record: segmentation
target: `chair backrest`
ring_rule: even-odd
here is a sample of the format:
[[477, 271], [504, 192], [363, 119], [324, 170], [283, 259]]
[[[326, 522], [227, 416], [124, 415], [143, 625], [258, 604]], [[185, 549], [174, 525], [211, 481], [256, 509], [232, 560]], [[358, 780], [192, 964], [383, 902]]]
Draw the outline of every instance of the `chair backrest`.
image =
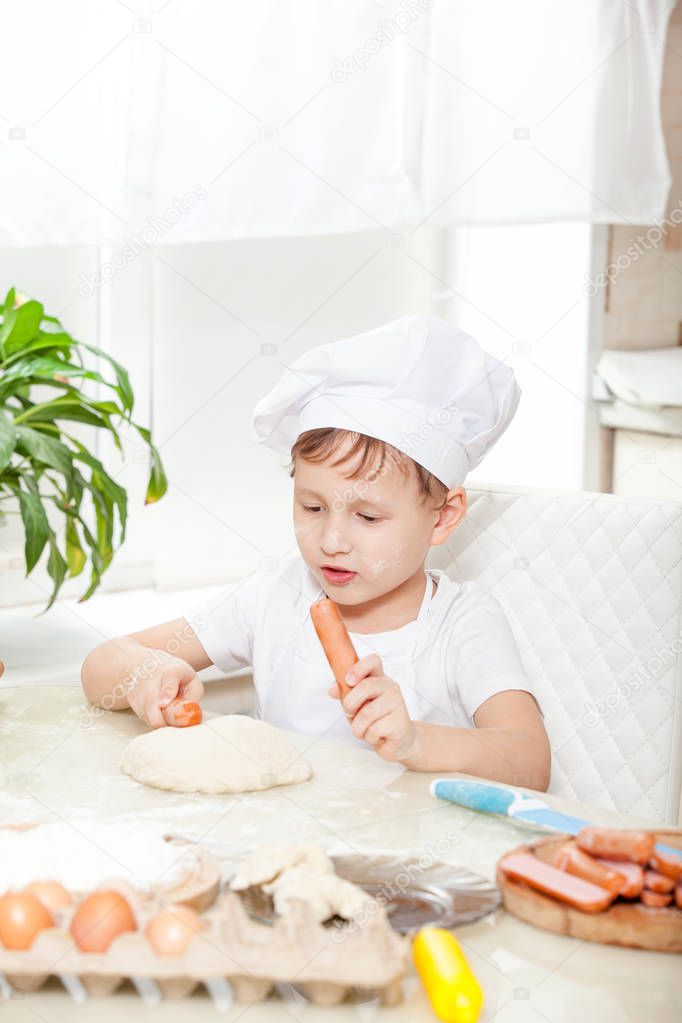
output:
[[445, 569], [454, 580], [472, 579], [493, 592], [504, 608], [543, 711], [553, 753], [551, 792], [658, 822], [679, 823], [682, 768], [682, 503], [618, 497], [610, 494], [482, 485], [467, 489], [468, 511], [445, 545], [430, 550], [426, 566]]

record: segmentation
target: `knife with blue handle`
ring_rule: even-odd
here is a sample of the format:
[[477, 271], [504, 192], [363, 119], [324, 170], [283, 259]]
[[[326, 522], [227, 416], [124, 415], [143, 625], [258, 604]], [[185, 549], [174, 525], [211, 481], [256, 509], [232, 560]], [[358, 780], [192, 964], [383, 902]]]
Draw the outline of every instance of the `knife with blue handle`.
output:
[[[537, 797], [529, 795], [518, 789], [502, 787], [493, 783], [452, 779], [438, 779], [430, 784], [430, 791], [435, 797], [449, 801], [473, 810], [506, 816], [520, 823], [575, 835], [583, 828], [591, 825], [589, 821], [559, 812]], [[682, 849], [663, 843], [656, 843], [655, 850], [682, 858]]]

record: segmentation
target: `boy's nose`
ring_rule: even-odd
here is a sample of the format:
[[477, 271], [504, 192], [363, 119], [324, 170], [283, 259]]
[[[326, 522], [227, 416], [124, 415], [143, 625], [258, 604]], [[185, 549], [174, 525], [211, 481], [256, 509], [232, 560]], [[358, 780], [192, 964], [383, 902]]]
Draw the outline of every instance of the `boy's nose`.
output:
[[321, 548], [325, 554], [330, 556], [341, 551], [346, 552], [350, 549], [350, 544], [344, 537], [341, 529], [336, 525], [328, 525], [324, 530], [321, 539]]

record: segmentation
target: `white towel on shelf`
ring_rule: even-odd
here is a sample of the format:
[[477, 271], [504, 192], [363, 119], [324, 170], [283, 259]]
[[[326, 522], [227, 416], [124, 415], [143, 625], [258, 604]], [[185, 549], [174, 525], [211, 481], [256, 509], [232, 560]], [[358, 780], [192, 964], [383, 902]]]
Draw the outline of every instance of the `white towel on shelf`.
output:
[[622, 400], [634, 405], [658, 408], [665, 406], [682, 406], [682, 346], [630, 351], [609, 350], [602, 353], [596, 371], [612, 393]]
[[682, 407], [666, 406], [658, 408], [650, 406], [633, 405], [616, 398], [608, 402], [595, 400], [594, 405], [600, 411], [600, 422], [603, 426], [615, 429], [682, 437]]

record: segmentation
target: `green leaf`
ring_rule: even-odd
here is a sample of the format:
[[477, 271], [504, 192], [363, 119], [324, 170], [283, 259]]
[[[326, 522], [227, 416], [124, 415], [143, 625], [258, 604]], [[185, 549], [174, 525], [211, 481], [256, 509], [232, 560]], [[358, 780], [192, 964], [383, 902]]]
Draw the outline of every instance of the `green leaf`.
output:
[[167, 491], [167, 479], [160, 456], [156, 448], [150, 444], [150, 450], [152, 461], [150, 474], [145, 499], [145, 504], [149, 504], [154, 503], [164, 496]]
[[26, 576], [30, 573], [38, 561], [47, 541], [50, 530], [46, 514], [40, 499], [34, 491], [30, 493], [22, 489], [18, 493], [21, 514], [25, 532], [25, 546]]
[[10, 336], [18, 318], [18, 310], [13, 307], [8, 307], [6, 304], [4, 311], [2, 324], [0, 327], [0, 352], [2, 352], [4, 358], [4, 347], [5, 343]]
[[74, 344], [74, 342], [70, 335], [64, 332], [47, 332], [41, 331], [33, 340], [27, 343], [24, 347], [5, 359], [5, 365], [8, 366], [19, 360], [28, 356], [31, 352], [50, 349], [67, 355]]
[[90, 490], [94, 501], [97, 529], [97, 538], [98, 548], [107, 566], [113, 557], [112, 543], [113, 545], [114, 507], [113, 502], [106, 489], [100, 473], [93, 471]]
[[0, 474], [9, 463], [15, 447], [16, 437], [16, 433], [13, 421], [2, 413], [0, 411]]
[[106, 401], [99, 402], [90, 398], [69, 382], [69, 378], [89, 379], [119, 392], [118, 386], [105, 379], [99, 372], [60, 359], [51, 354], [40, 356], [24, 357], [22, 352], [22, 358], [9, 364], [6, 370], [0, 377], [0, 401], [18, 389], [17, 384], [20, 380], [22, 387], [26, 382], [56, 387], [66, 390], [69, 396], [88, 406], [109, 415], [117, 414], [123, 417], [124, 413], [121, 407], [116, 402]]
[[66, 543], [66, 559], [70, 576], [74, 577], [81, 573], [87, 561], [86, 555], [81, 544], [76, 524], [72, 517], [67, 518], [65, 535]]
[[91, 566], [91, 577], [90, 584], [83, 595], [79, 599], [79, 603], [88, 600], [99, 584], [102, 574], [105, 570], [106, 566], [98, 547], [97, 542], [83, 520], [80, 521], [84, 536], [87, 543], [90, 548]]
[[39, 422], [49, 422], [60, 419], [82, 422], [102, 428], [112, 429], [101, 416], [94, 413], [80, 401], [70, 396], [64, 396], [47, 402], [32, 406], [15, 418], [23, 423], [30, 419], [32, 423]]
[[103, 414], [109, 415], [114, 414], [120, 414], [120, 408], [114, 401], [99, 401], [87, 399], [84, 399], [91, 408], [95, 409]]
[[44, 311], [42, 304], [34, 300], [30, 300], [6, 313], [0, 332], [0, 346], [5, 357], [20, 349], [35, 336], [39, 329]]
[[16, 417], [17, 421], [25, 422], [30, 419], [32, 423], [45, 421], [50, 422], [56, 419], [65, 419], [83, 422], [109, 431], [117, 448], [122, 452], [122, 446], [116, 429], [110, 419], [110, 412], [121, 414], [120, 410], [115, 403], [106, 401], [90, 401], [76, 392], [61, 397], [26, 409]]
[[151, 435], [149, 430], [136, 424], [133, 424], [140, 435], [149, 447], [151, 458], [151, 469], [145, 499], [145, 504], [156, 503], [167, 491], [167, 487], [168, 483], [159, 452], [152, 442]]
[[121, 364], [105, 351], [97, 347], [81, 342], [81, 346], [109, 362], [116, 374], [118, 386], [124, 408], [127, 412], [132, 412], [134, 401], [134, 393], [130, 383], [129, 374]]
[[84, 491], [87, 487], [87, 482], [74, 463], [72, 477], [67, 487], [67, 495], [69, 499], [73, 504], [75, 511], [79, 511]]
[[116, 506], [118, 511], [121, 529], [119, 545], [124, 542], [126, 529], [127, 515], [127, 494], [124, 488], [117, 484], [106, 472], [101, 462], [89, 453], [85, 447], [74, 439], [78, 450], [73, 457], [82, 461], [93, 469], [97, 474], [97, 481], [99, 485], [107, 494], [110, 499]]
[[65, 444], [35, 429], [21, 425], [16, 426], [17, 450], [48, 466], [60, 472], [66, 477], [70, 476], [73, 468], [72, 461], [72, 453]]
[[47, 564], [48, 573], [53, 580], [54, 586], [48, 603], [43, 612], [44, 613], [50, 609], [56, 598], [66, 575], [68, 566], [58, 547], [54, 531], [50, 529], [49, 533], [50, 553]]
[[33, 476], [28, 470], [20, 468], [18, 472], [19, 477], [24, 483], [30, 493], [38, 497], [40, 496], [38, 481], [41, 470], [34, 467], [34, 471]]
[[[32, 377], [36, 378], [36, 382], [48, 381], [58, 374], [66, 377], [71, 376], [84, 376], [88, 373], [80, 366], [74, 365], [50, 353], [41, 355], [31, 354], [27, 356], [23, 350], [14, 359], [6, 363], [6, 368], [2, 378], [2, 381], [21, 378], [26, 379]], [[103, 379], [93, 375], [93, 379]]]

